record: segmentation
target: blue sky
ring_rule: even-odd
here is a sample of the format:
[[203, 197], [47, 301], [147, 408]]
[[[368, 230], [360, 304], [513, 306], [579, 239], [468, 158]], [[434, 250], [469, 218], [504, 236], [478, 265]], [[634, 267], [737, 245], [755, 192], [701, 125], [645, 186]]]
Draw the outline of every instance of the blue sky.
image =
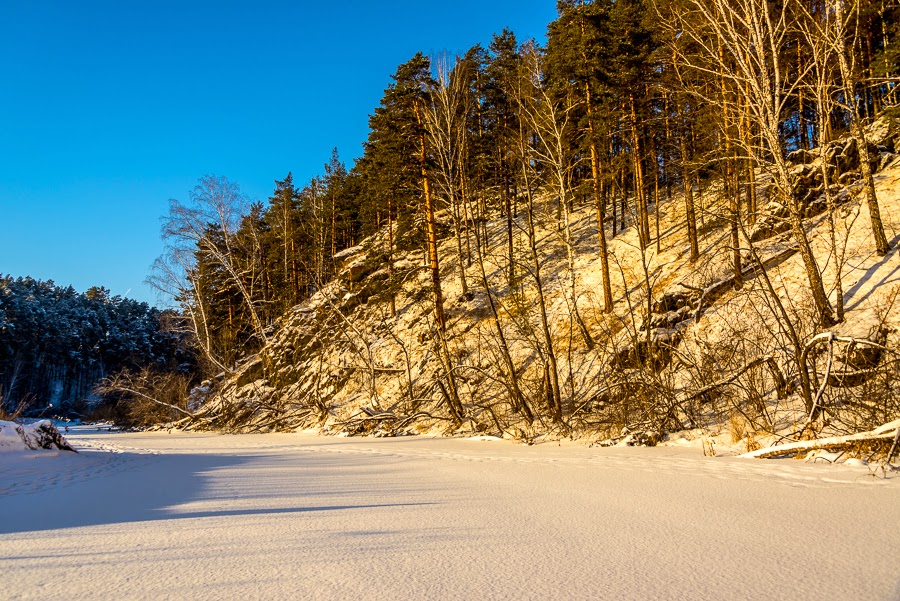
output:
[[28, 275], [84, 290], [93, 285], [104, 285], [114, 293], [156, 303], [156, 294], [143, 283], [153, 259], [160, 254], [159, 221], [170, 198], [184, 199], [201, 174], [223, 175], [239, 183], [250, 198], [265, 199], [289, 170], [300, 183], [319, 173], [336, 145], [349, 168], [367, 134], [367, 121], [396, 67], [416, 53], [461, 52], [508, 26], [521, 38], [542, 38], [555, 13], [554, 0], [457, 1], [450, 3], [406, 2], [128, 1], [0, 0], [0, 213], [0, 274]]

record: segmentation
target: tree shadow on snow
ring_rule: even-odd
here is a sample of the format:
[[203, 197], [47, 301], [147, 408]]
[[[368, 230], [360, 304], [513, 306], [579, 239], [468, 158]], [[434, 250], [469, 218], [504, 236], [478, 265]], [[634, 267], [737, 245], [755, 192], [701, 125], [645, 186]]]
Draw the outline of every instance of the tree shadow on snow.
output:
[[[0, 535], [43, 531], [47, 530], [175, 519], [254, 516], [381, 508], [433, 504], [416, 502], [356, 504], [332, 504], [261, 508], [255, 507], [231, 509], [235, 504], [265, 497], [256, 490], [242, 485], [241, 479], [254, 473], [252, 463], [265, 463], [266, 457], [205, 454], [150, 455], [131, 453], [84, 453], [77, 460], [77, 465], [68, 464], [59, 471], [49, 464], [46, 470], [29, 474], [29, 481], [17, 483], [16, 492], [0, 496]], [[335, 495], [343, 496], [344, 490], [318, 489], [315, 482], [306, 483], [299, 472], [294, 480], [249, 478], [248, 485], [270, 484], [279, 489], [276, 496], [295, 502], [327, 494], [333, 501]], [[198, 501], [221, 505], [221, 509], [193, 511], [185, 504]], [[210, 486], [214, 472], [236, 470], [235, 477]]]
[[845, 309], [849, 311], [858, 307], [869, 297], [883, 285], [896, 281], [897, 269], [889, 270], [883, 275], [881, 280], [876, 284], [868, 287], [866, 293], [857, 298], [853, 298], [881, 269], [881, 268], [896, 256], [897, 245], [900, 240], [900, 234], [892, 238], [889, 242], [891, 249], [885, 256], [880, 258], [876, 263], [865, 269], [864, 273], [860, 278], [849, 290], [844, 293], [844, 297]]

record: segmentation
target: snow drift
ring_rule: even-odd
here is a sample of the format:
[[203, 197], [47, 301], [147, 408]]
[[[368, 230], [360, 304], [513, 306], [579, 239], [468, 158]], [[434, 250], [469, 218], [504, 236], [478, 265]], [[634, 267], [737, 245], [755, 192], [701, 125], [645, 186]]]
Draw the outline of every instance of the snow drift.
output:
[[27, 424], [19, 424], [7, 421], [0, 421], [0, 451], [20, 451], [57, 449], [76, 452], [49, 419]]

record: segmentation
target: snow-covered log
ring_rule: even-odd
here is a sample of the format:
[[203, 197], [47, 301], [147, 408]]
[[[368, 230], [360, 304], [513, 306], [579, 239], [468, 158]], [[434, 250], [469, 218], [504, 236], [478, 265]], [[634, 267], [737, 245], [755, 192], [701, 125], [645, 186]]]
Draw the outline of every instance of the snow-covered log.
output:
[[820, 439], [796, 442], [780, 445], [745, 453], [740, 457], [747, 458], [767, 458], [794, 454], [816, 450], [833, 450], [843, 448], [856, 443], [883, 440], [891, 440], [895, 438], [900, 427], [900, 418], [870, 431], [843, 436], [831, 437]]

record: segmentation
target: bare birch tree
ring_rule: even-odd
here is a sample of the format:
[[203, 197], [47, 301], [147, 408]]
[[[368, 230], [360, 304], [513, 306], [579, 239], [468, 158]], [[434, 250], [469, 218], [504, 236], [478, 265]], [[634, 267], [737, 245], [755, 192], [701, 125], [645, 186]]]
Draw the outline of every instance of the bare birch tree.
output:
[[844, 310], [842, 276], [842, 268], [844, 260], [844, 248], [839, 248], [836, 229], [836, 211], [835, 200], [831, 185], [832, 170], [825, 156], [824, 150], [828, 143], [832, 141], [831, 115], [835, 107], [834, 97], [835, 93], [834, 45], [830, 43], [825, 31], [829, 29], [828, 21], [834, 17], [828, 10], [818, 13], [811, 11], [805, 4], [799, 3], [802, 13], [798, 25], [808, 49], [812, 68], [808, 85], [815, 100], [818, 132], [817, 140], [821, 154], [819, 165], [829, 218], [829, 232], [835, 268], [836, 318], [841, 323], [844, 319]]
[[[749, 141], [750, 147], [742, 150], [748, 155], [768, 158], [767, 166], [772, 173], [774, 182], [788, 209], [790, 226], [804, 264], [820, 326], [827, 327], [834, 323], [832, 308], [825, 291], [821, 273], [811, 248], [803, 222], [803, 211], [794, 189], [787, 162], [782, 152], [781, 125], [790, 99], [804, 80], [806, 73], [790, 69], [782, 55], [792, 29], [790, 1], [777, 6], [765, 0], [745, 0], [737, 3], [726, 0], [684, 0], [684, 10], [675, 10], [669, 25], [677, 30], [677, 37], [683, 37], [696, 49], [694, 53], [679, 52], [675, 58], [683, 67], [730, 81], [739, 106], [745, 107], [747, 120], [755, 126], [760, 142]], [[727, 102], [709, 96], [706, 102]], [[748, 139], [738, 138], [737, 143], [748, 144]]]
[[154, 273], [149, 280], [152, 285], [181, 304], [190, 318], [191, 328], [203, 352], [211, 362], [220, 368], [228, 370], [227, 366], [217, 354], [213, 345], [208, 312], [209, 304], [203, 293], [196, 268], [198, 257], [202, 257], [222, 270], [244, 301], [254, 333], [263, 349], [268, 341], [258, 308], [259, 300], [255, 292], [259, 272], [252, 260], [248, 266], [240, 262], [234, 245], [241, 218], [247, 211], [248, 202], [238, 185], [223, 177], [204, 176], [190, 193], [190, 201], [186, 204], [174, 199], [170, 201], [169, 213], [164, 219], [162, 230], [166, 251], [154, 264]]
[[523, 119], [533, 134], [536, 142], [531, 147], [532, 157], [547, 168], [548, 189], [558, 197], [559, 209], [562, 214], [562, 235], [567, 261], [567, 285], [572, 314], [581, 336], [588, 349], [593, 348], [594, 342], [578, 308], [578, 298], [574, 243], [572, 231], [570, 208], [573, 168], [567, 143], [570, 125], [569, 116], [572, 106], [565, 106], [567, 100], [555, 101], [544, 87], [539, 55], [534, 47], [525, 47], [523, 53], [524, 81], [533, 88], [530, 92], [519, 96]]
[[435, 166], [436, 191], [443, 197], [453, 219], [457, 250], [459, 280], [462, 294], [468, 295], [468, 285], [466, 277], [466, 261], [463, 248], [463, 233], [466, 214], [463, 198], [463, 188], [464, 152], [467, 134], [466, 125], [466, 102], [469, 96], [466, 81], [445, 56], [432, 62], [436, 71], [435, 85], [430, 92], [430, 102], [425, 109], [425, 122]]
[[[855, 71], [855, 53], [849, 51], [847, 40], [850, 23], [859, 10], [859, 1], [855, 0], [849, 3], [845, 0], [825, 0], [825, 18], [821, 32], [837, 59], [840, 70], [843, 93], [844, 107], [851, 115], [851, 131], [856, 143], [859, 155], [861, 173], [869, 212], [876, 251], [883, 256], [889, 251], [890, 247], [885, 235], [876, 194], [871, 164], [871, 158], [864, 130], [855, 90], [856, 86]], [[856, 28], [852, 28], [854, 40], [857, 35]]]

